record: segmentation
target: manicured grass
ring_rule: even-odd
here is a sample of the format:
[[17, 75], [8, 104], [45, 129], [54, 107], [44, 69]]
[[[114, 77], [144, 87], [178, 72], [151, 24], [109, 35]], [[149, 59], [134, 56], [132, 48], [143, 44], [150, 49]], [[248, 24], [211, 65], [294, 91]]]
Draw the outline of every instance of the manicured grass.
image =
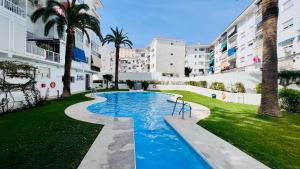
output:
[[275, 118], [263, 116], [256, 114], [258, 106], [231, 103], [227, 103], [197, 94], [185, 91], [165, 91], [168, 92], [180, 94], [184, 96], [185, 100], [201, 104], [211, 109], [212, 113], [207, 119], [201, 120], [198, 124], [213, 133], [229, 142], [248, 154], [272, 168], [281, 169], [296, 169], [300, 168], [300, 116], [294, 114], [283, 112], [283, 118]]
[[103, 125], [98, 125], [86, 123], [74, 120], [66, 116], [64, 113], [65, 108], [73, 104], [84, 101], [91, 100], [83, 95], [85, 94], [76, 94], [70, 98], [54, 101], [50, 101], [44, 105], [19, 112], [2, 115], [0, 117], [0, 169], [7, 169], [73, 169], [77, 168], [86, 153], [99, 133]]

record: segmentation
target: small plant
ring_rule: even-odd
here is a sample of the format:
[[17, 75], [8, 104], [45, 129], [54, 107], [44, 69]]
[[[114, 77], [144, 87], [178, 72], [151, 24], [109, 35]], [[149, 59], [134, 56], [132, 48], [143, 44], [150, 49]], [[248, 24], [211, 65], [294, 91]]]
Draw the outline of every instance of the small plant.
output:
[[259, 94], [261, 94], [262, 84], [260, 82], [258, 85], [257, 83], [255, 90], [256, 88], [256, 93]]
[[300, 113], [300, 91], [291, 89], [288, 89], [284, 88], [286, 89], [281, 89], [279, 93], [280, 103], [281, 103], [281, 107], [286, 110], [293, 113]]
[[54, 51], [53, 47], [51, 45], [43, 43], [44, 44], [39, 45], [39, 47], [49, 51]]
[[246, 91], [243, 83], [236, 83], [232, 86], [231, 91], [234, 93], [246, 93]]
[[131, 89], [133, 88], [135, 83], [133, 82], [135, 81], [127, 80], [126, 79], [126, 83], [130, 90]]
[[207, 81], [202, 81], [198, 82], [194, 81], [190, 81], [185, 84], [188, 84], [193, 86], [204, 87], [202, 88], [207, 88]]
[[146, 90], [147, 90], [149, 86], [149, 82], [147, 81], [143, 81], [142, 84], [143, 89]]
[[220, 82], [213, 82], [210, 87], [210, 89], [224, 91], [226, 90], [225, 87], [224, 83]]

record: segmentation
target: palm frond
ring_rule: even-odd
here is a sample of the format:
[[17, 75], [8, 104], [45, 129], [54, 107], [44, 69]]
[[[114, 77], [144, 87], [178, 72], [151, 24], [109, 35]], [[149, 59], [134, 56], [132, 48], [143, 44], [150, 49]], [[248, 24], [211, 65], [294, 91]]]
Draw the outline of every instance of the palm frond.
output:
[[39, 18], [43, 16], [43, 15], [46, 10], [46, 8], [40, 8], [36, 10], [31, 16], [32, 17], [30, 17], [32, 22], [35, 23]]

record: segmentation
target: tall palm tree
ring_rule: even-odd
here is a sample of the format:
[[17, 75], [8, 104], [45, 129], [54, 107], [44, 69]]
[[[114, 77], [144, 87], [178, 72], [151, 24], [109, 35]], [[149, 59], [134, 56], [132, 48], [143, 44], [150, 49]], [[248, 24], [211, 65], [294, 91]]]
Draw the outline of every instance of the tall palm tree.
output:
[[72, 0], [72, 3], [68, 0], [64, 3], [61, 3], [55, 0], [48, 0], [46, 6], [38, 9], [31, 15], [31, 20], [34, 24], [40, 17], [45, 24], [44, 31], [44, 35], [47, 36], [52, 28], [56, 25], [56, 27], [59, 38], [62, 38], [66, 31], [67, 37], [66, 48], [64, 72], [63, 83], [63, 90], [62, 97], [69, 97], [71, 94], [70, 86], [71, 78], [71, 66], [73, 57], [72, 50], [74, 46], [75, 36], [75, 30], [77, 29], [81, 31], [86, 35], [88, 41], [90, 42], [90, 40], [87, 29], [91, 30], [98, 36], [102, 39], [99, 20], [97, 18], [86, 13], [89, 9], [89, 6], [86, 4], [77, 4], [76, 0]]
[[119, 59], [119, 55], [120, 49], [122, 45], [125, 47], [127, 46], [131, 48], [132, 48], [133, 44], [129, 39], [127, 35], [127, 33], [123, 33], [123, 29], [119, 30], [119, 29], [117, 26], [116, 29], [111, 28], [111, 30], [113, 34], [109, 34], [103, 39], [102, 44], [103, 45], [105, 44], [114, 43], [116, 49], [115, 70], [115, 89], [118, 89], [118, 79]]
[[279, 12], [278, 5], [278, 0], [262, 0], [263, 32], [264, 39], [263, 46], [263, 58], [262, 79], [261, 104], [259, 110], [260, 114], [268, 115], [278, 117], [282, 116], [282, 115], [279, 109], [278, 96], [278, 70], [277, 47], [277, 25]]

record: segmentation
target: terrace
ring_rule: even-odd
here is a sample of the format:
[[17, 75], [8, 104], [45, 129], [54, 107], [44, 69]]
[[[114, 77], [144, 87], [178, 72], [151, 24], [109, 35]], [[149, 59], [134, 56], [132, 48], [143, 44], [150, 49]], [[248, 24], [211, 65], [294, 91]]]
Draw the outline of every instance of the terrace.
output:
[[24, 18], [26, 17], [26, 9], [15, 3], [10, 0], [0, 0], [0, 6], [3, 7], [8, 10]]

